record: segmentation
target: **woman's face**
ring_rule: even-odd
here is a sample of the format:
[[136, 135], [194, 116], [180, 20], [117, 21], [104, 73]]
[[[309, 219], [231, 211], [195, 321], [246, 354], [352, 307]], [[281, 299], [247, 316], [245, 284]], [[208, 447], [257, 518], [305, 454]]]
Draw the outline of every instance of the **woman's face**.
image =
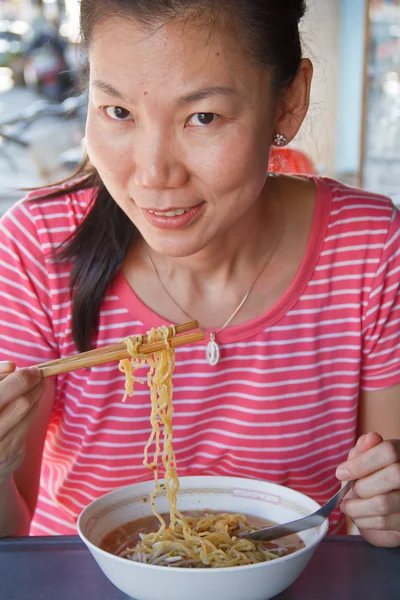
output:
[[240, 54], [236, 40], [230, 40], [224, 35], [210, 35], [210, 31], [185, 23], [170, 23], [152, 31], [143, 29], [133, 21], [112, 19], [97, 26], [90, 52], [90, 95], [87, 138], [89, 156], [110, 193], [155, 251], [171, 256], [190, 256], [199, 252], [241, 222], [246, 214], [255, 209], [265, 186], [271, 141], [273, 136], [276, 108], [269, 72], [256, 69]]

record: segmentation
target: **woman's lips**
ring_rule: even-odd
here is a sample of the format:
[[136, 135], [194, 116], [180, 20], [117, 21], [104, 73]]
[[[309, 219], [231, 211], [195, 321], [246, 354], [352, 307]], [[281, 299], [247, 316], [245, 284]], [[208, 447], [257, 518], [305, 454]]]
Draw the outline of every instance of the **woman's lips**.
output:
[[193, 223], [199, 216], [202, 211], [205, 204], [204, 201], [196, 206], [188, 209], [182, 214], [175, 214], [175, 216], [167, 216], [168, 214], [181, 212], [184, 209], [171, 209], [164, 211], [157, 211], [158, 214], [151, 210], [147, 209], [141, 209], [147, 221], [156, 228], [163, 229], [179, 229], [187, 227]]

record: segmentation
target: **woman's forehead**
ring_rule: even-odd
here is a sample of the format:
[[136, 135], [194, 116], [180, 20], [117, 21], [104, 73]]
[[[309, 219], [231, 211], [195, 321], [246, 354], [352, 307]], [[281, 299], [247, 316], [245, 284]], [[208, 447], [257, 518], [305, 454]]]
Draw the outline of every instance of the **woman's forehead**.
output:
[[242, 81], [255, 73], [246, 55], [238, 50], [233, 40], [231, 44], [225, 32], [212, 31], [204, 25], [200, 27], [196, 22], [171, 22], [152, 28], [146, 28], [133, 20], [113, 19], [98, 24], [94, 32], [89, 55], [92, 73], [98, 78], [108, 76], [129, 79], [135, 82], [155, 83], [169, 85], [191, 85], [204, 77], [211, 78], [207, 84], [242, 88]]

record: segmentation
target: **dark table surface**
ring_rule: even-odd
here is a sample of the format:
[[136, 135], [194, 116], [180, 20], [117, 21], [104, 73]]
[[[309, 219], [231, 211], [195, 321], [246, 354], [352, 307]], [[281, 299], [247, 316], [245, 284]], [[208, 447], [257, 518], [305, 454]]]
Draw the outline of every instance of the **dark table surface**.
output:
[[[17, 538], [0, 540], [0, 600], [127, 600], [127, 596], [116, 589], [105, 577], [79, 537], [57, 537]], [[375, 548], [358, 537], [327, 537], [320, 545], [306, 569], [292, 587], [276, 598], [280, 600], [400, 600], [400, 548], [390, 549]]]

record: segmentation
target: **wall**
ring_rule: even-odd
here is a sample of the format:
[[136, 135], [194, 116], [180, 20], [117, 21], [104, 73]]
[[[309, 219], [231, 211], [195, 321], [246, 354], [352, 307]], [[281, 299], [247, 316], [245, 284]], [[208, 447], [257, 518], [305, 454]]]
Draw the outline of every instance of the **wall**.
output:
[[305, 55], [312, 59], [315, 71], [312, 92], [310, 112], [293, 145], [305, 151], [324, 174], [333, 176], [336, 172], [336, 139], [338, 108], [339, 52], [340, 43], [339, 38], [341, 7], [341, 0], [308, 0], [308, 12], [302, 26], [305, 49]]
[[363, 100], [365, 53], [365, 31], [367, 4], [367, 0], [341, 0], [340, 72], [339, 77], [339, 102], [337, 126], [336, 161], [336, 170], [339, 175], [348, 179], [358, 182], [358, 176], [360, 168], [363, 104]]

